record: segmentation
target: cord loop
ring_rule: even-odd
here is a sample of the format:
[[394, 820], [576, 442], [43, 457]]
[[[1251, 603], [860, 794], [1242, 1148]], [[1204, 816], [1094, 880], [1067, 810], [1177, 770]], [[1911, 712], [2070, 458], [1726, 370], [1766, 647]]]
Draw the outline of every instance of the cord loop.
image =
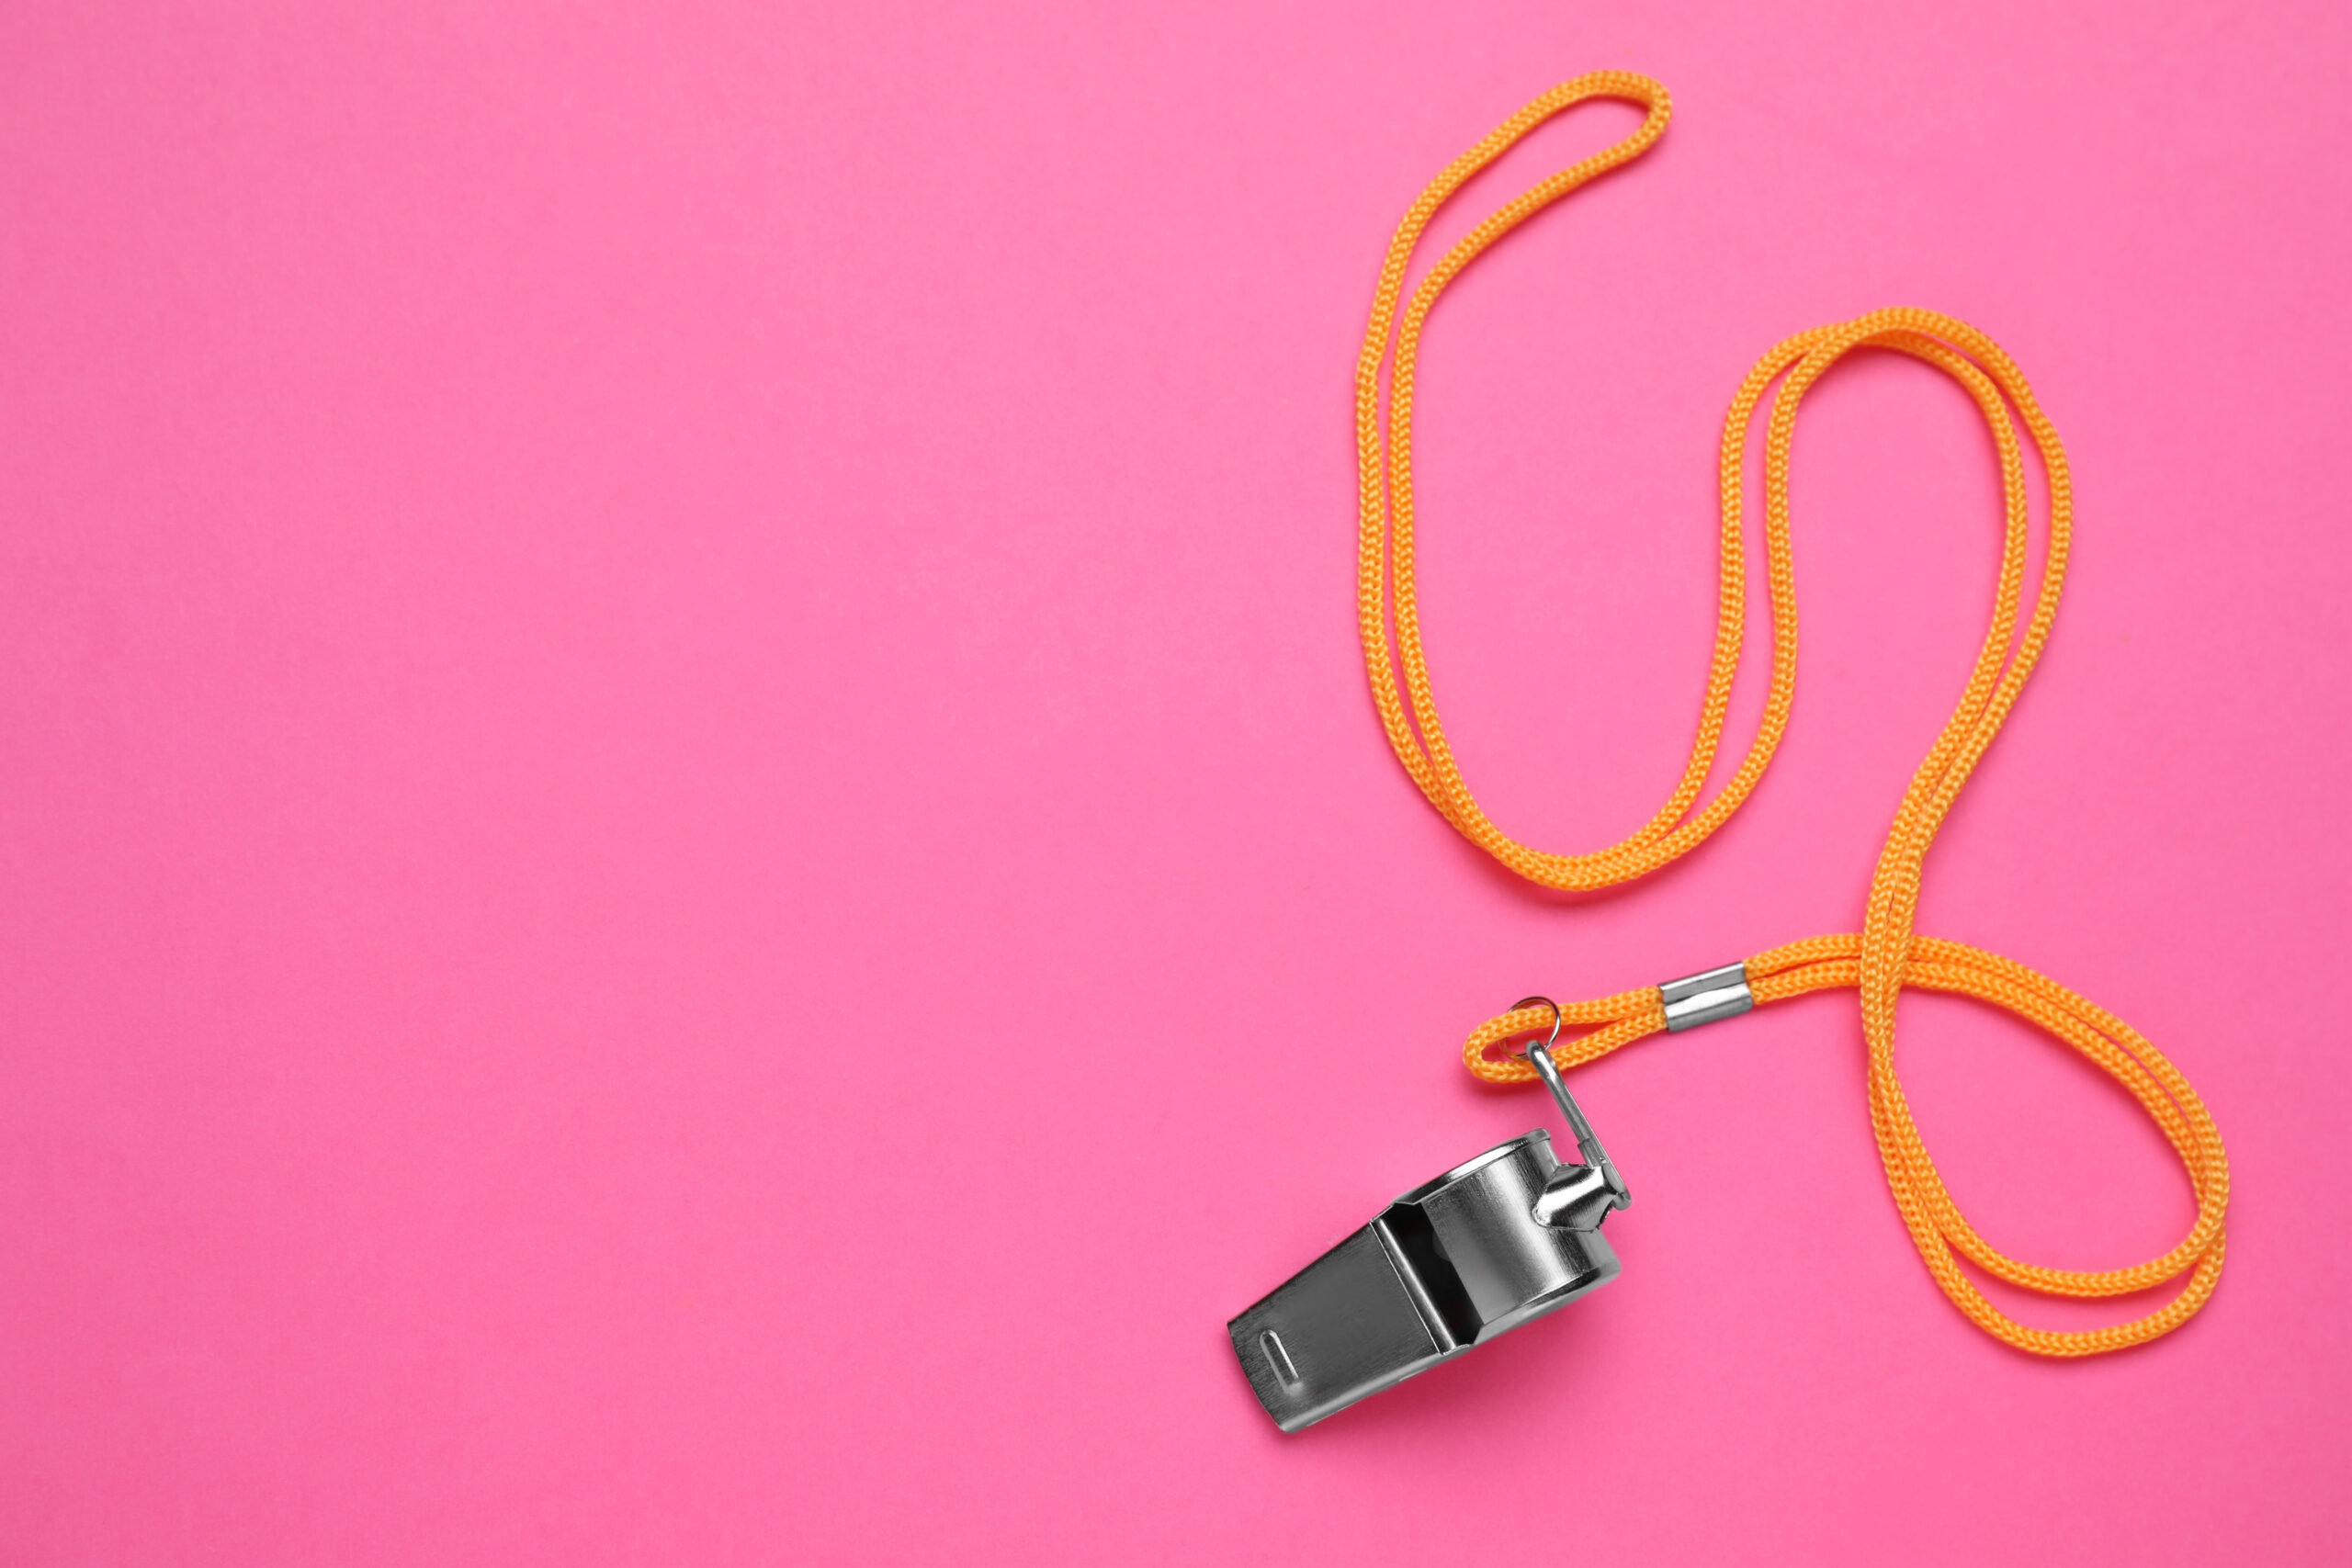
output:
[[[1374, 699], [1392, 749], [1423, 795], [1464, 836], [1530, 881], [1566, 891], [1611, 888], [1656, 870], [1703, 841], [1747, 800], [1784, 734], [1795, 694], [1796, 614], [1789, 532], [1788, 470], [1796, 412], [1808, 389], [1844, 356], [1865, 348], [1906, 354], [1954, 378], [1975, 402], [1997, 449], [2007, 524], [1991, 624], [1959, 705], [1912, 778], [1875, 865], [1861, 932], [1793, 942], [1745, 961], [1755, 1006], [1834, 987], [1860, 991], [1872, 1127], [1894, 1200], [1918, 1253], [1946, 1296], [1980, 1328], [2015, 1348], [2054, 1358], [2097, 1355], [2159, 1337], [2193, 1316], [2213, 1292], [2222, 1263], [2230, 1177], [2218, 1130], [2186, 1077], [2131, 1026], [2036, 971], [1973, 946], [1918, 935], [1913, 926], [1926, 855], [1955, 798], [2007, 717], [2048, 639], [2064, 576], [2072, 526], [2071, 482], [2061, 442], [2018, 368], [1992, 340], [1962, 321], [1923, 309], [1892, 308], [1794, 334], [1759, 358], [1733, 398], [1720, 444], [1719, 627], [1690, 760], [1679, 782], [1654, 818], [1616, 844], [1579, 854], [1541, 852], [1503, 832], [1480, 809], [1455, 761], [1438, 716], [1415, 601], [1411, 438], [1416, 359], [1429, 313], [1443, 291], [1482, 252], [1545, 207], [1644, 152], [1663, 133], [1671, 107], [1664, 87], [1636, 73], [1601, 71], [1545, 92], [1448, 166], [1425, 188], [1398, 226], [1382, 269], [1357, 369], [1356, 414], [1360, 472], [1359, 615]], [[1894, 1062], [1896, 1001], [1905, 987], [1963, 995], [2005, 1007], [2084, 1055], [2132, 1094], [2180, 1156], [2198, 1201], [2197, 1216], [2184, 1240], [2160, 1257], [2124, 1269], [2076, 1272], [2019, 1262], [1987, 1244], [1955, 1206], [1909, 1113]], [[1647, 112], [1626, 139], [1542, 181], [1493, 212], [1434, 263], [1397, 313], [1409, 259], [1433, 214], [1461, 186], [1544, 120], [1594, 96], [1630, 100]], [[1764, 712], [1745, 757], [1713, 799], [1699, 803], [1720, 744], [1741, 650], [1747, 588], [1743, 538], [1747, 440], [1767, 395], [1763, 535], [1773, 649]], [[1960, 1268], [1962, 1258], [2005, 1282], [2052, 1296], [2104, 1297], [2141, 1292], [2188, 1274], [2187, 1285], [2165, 1306], [2128, 1323], [2082, 1333], [2036, 1330], [2000, 1313]], [[1560, 1068], [1582, 1065], [1668, 1026], [1659, 991], [1650, 987], [1555, 1009], [1556, 1022], [1590, 1028], [1551, 1049]], [[1524, 1003], [1473, 1031], [1464, 1049], [1469, 1071], [1493, 1084], [1536, 1081], [1524, 1058], [1490, 1058], [1489, 1047], [1544, 1025], [1540, 1010]], [[2030, 558], [2030, 504], [2020, 424], [2042, 468], [2047, 498], [2047, 540], [2030, 615], [2018, 626]]]

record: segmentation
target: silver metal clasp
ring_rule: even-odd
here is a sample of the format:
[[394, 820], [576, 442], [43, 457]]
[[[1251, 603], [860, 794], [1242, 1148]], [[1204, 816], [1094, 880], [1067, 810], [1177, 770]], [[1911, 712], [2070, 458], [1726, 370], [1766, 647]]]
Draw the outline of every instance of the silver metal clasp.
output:
[[1751, 1011], [1755, 1002], [1741, 962], [1663, 983], [1658, 987], [1668, 1031], [1679, 1032]]
[[1530, 1131], [1402, 1195], [1375, 1218], [1227, 1325], [1234, 1349], [1260, 1401], [1283, 1431], [1293, 1432], [1554, 1310], [1618, 1277], [1621, 1263], [1599, 1230], [1608, 1213], [1631, 1202], [1625, 1185], [1552, 1063], [1548, 1041], [1529, 1048], [1528, 1057], [1555, 1097], [1577, 1140], [1580, 1163], [1563, 1164], [1544, 1129]]

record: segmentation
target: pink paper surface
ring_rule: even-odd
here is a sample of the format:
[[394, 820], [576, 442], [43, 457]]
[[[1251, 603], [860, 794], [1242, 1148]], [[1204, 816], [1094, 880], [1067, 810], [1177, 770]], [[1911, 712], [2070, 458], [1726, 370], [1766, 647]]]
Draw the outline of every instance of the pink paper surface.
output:
[[[2345, 769], [2352, 26], [2327, 6], [2040, 4], [1901, 5], [12, 6], [0, 15], [0, 1562], [16, 1563], [2344, 1562], [2351, 1553]], [[1955, 388], [1905, 362], [1842, 367], [1807, 405], [1794, 478], [1804, 652], [1794, 727], [1770, 777], [1715, 841], [1645, 885], [1579, 902], [1541, 896], [1486, 862], [1419, 801], [1379, 738], [1355, 646], [1351, 371], [1382, 244], [1425, 179], [1536, 91], [1602, 66], [1657, 74], [1679, 105], [1662, 147], [1512, 238], [1438, 312], [1421, 384], [1424, 605], [1441, 698], [1469, 776], [1499, 822], [1548, 849], [1597, 848], [1648, 816], [1681, 766], [1713, 625], [1713, 457], [1722, 407], [1752, 359], [1785, 333], [1897, 302], [1958, 313], [2016, 355], [2069, 444], [2081, 513], [2075, 570], [2048, 658], [1930, 862], [1921, 929], [1992, 946], [2088, 993], [2168, 1050], [2212, 1106], [2233, 1159], [2230, 1266], [2207, 1313], [2154, 1348], [2078, 1365], [2029, 1359], [1974, 1332], [1939, 1296], [1899, 1226], [1871, 1144], [1850, 993], [1642, 1044], [1577, 1078], [1640, 1203], [1611, 1223], [1624, 1277], [1572, 1309], [1293, 1438], [1267, 1422], [1234, 1366], [1223, 1323], [1403, 1189], [1551, 1114], [1463, 1074], [1461, 1035], [1519, 995], [1614, 992], [1858, 923], [1869, 867], [1905, 780], [1959, 693], [1994, 581], [1997, 491], [1987, 442]], [[1905, 1082], [1961, 1203], [1996, 1244], [2037, 1262], [2112, 1268], [2168, 1247], [2191, 1203], [2163, 1141], [2107, 1081], [2000, 1014], [1917, 997], [1903, 1010]], [[1442, 231], [1634, 122], [1606, 105], [1549, 128]], [[2113, 1321], [2147, 1304], [2024, 1304], [2045, 1325]]]

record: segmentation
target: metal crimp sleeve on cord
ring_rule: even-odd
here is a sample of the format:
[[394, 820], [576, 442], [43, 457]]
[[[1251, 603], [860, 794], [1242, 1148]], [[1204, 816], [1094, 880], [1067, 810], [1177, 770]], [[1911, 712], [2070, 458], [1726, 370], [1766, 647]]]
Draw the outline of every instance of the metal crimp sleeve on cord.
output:
[[1747, 979], [1744, 961], [1663, 983], [1658, 987], [1668, 1032], [1679, 1032], [1743, 1014], [1752, 1010], [1755, 1001]]

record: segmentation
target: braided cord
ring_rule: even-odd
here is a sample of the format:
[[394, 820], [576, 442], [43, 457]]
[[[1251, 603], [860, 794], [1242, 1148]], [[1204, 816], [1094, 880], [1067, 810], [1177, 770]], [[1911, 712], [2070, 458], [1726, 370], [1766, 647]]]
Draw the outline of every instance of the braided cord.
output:
[[[1612, 887], [1654, 871], [1704, 840], [1747, 799], [1783, 736], [1794, 697], [1796, 617], [1789, 533], [1788, 471], [1796, 412], [1807, 390], [1845, 355], [1868, 348], [1904, 353], [1951, 376], [1973, 399], [1996, 445], [2007, 522], [1992, 618], [1962, 698], [1910, 782], [1874, 869], [1860, 934], [1809, 938], [1747, 959], [1748, 984], [1758, 1006], [1835, 987], [1860, 991], [1872, 1128], [1893, 1196], [1916, 1247], [1939, 1287], [1969, 1319], [2003, 1342], [2042, 1356], [2081, 1358], [2159, 1337], [2194, 1315], [2212, 1292], [2222, 1264], [2229, 1171], [2217, 1128], [2187, 1078], [2130, 1025], [2036, 971], [1977, 948], [1915, 933], [1923, 863], [1946, 814], [2007, 716], [2043, 649], [2056, 612], [2071, 540], [2072, 491], [2062, 444], [2015, 364], [1981, 332], [1947, 315], [1893, 308], [1795, 334], [1768, 351], [1739, 386], [1725, 419], [1720, 453], [1719, 626], [1690, 761], [1674, 791], [1650, 821], [1611, 847], [1579, 855], [1542, 852], [1505, 834], [1477, 806], [1447, 743], [1436, 709], [1415, 601], [1411, 435], [1415, 363], [1428, 315], [1443, 290], [1481, 253], [1543, 208], [1645, 152], [1665, 130], [1670, 103], [1660, 85], [1632, 73], [1600, 72], [1572, 80], [1538, 97], [1433, 179], [1400, 222], [1383, 267], [1358, 367], [1356, 401], [1361, 492], [1359, 613], [1374, 702], [1392, 748], [1421, 793], [1464, 835], [1530, 881], [1572, 892]], [[1970, 996], [2007, 1009], [2082, 1054], [2131, 1091], [2182, 1158], [2199, 1205], [2188, 1235], [2163, 1256], [2123, 1269], [2079, 1272], [2023, 1263], [1991, 1247], [1956, 1208], [1910, 1114], [1894, 1064], [1896, 1003], [1905, 987]], [[1630, 100], [1647, 110], [1641, 127], [1614, 145], [1541, 182], [1479, 223], [1432, 265], [1397, 314], [1409, 260], [1433, 213], [1467, 180], [1547, 118], [1593, 96]], [[1746, 757], [1712, 800], [1698, 802], [1718, 751], [1742, 645], [1747, 591], [1743, 540], [1747, 447], [1758, 407], [1765, 408], [1764, 539], [1773, 651], [1765, 709]], [[2036, 1330], [2001, 1314], [1960, 1268], [1961, 1258], [2007, 1283], [2048, 1295], [2086, 1298], [2130, 1294], [2188, 1275], [2187, 1285], [2163, 1307], [2128, 1323], [2080, 1333]], [[1554, 1047], [1563, 1069], [1588, 1062], [1666, 1028], [1660, 992], [1649, 987], [1562, 1008], [1561, 1021], [1588, 1031]], [[1498, 1085], [1536, 1080], [1524, 1057], [1490, 1055], [1492, 1048], [1553, 1023], [1546, 1007], [1500, 1014], [1469, 1035], [1464, 1059], [1474, 1075]], [[2022, 425], [2046, 479], [2048, 537], [2031, 613], [2018, 626], [2031, 550]]]

